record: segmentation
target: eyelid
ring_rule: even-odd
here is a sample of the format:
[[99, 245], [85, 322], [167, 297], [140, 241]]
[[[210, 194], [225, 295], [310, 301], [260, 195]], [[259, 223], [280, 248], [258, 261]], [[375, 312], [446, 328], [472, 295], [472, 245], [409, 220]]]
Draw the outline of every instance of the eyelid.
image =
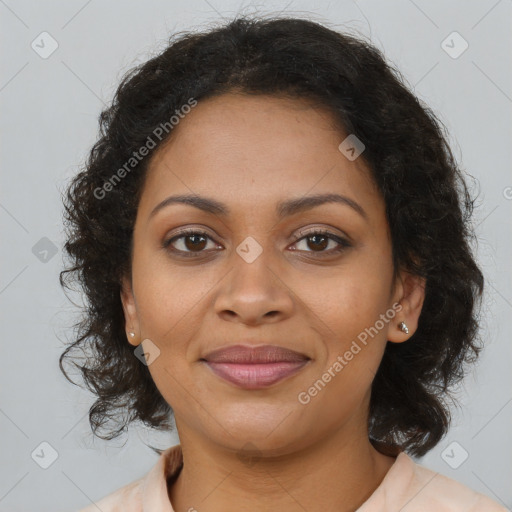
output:
[[318, 232], [324, 232], [324, 234], [344, 239], [347, 243], [354, 244], [352, 238], [343, 231], [328, 225], [315, 225], [305, 228], [300, 228], [297, 232], [297, 234], [293, 234], [292, 236], [296, 241], [301, 238], [309, 235], [310, 234], [314, 234]]
[[[318, 256], [322, 257], [342, 252], [355, 246], [348, 236], [336, 234], [325, 228], [318, 227], [309, 229], [306, 231], [302, 231], [296, 236], [292, 245], [306, 239], [310, 236], [317, 235], [323, 236], [336, 243], [338, 247], [329, 251], [324, 251], [318, 252]], [[313, 253], [316, 251], [304, 251]]]
[[187, 227], [181, 229], [169, 236], [165, 236], [162, 242], [162, 246], [166, 248], [169, 244], [177, 239], [191, 235], [201, 235], [206, 237], [217, 244], [216, 237], [212, 236], [209, 231], [202, 227]]
[[164, 235], [164, 240], [170, 240], [177, 237], [189, 234], [201, 233], [209, 237], [213, 240], [222, 237], [219, 237], [215, 231], [208, 227], [200, 224], [196, 225], [188, 226], [169, 230], [169, 233], [173, 233]]
[[[339, 236], [337, 237], [345, 238], [347, 242], [353, 244], [353, 239], [344, 232], [328, 225], [315, 225], [305, 228], [300, 228], [298, 231], [294, 230], [288, 235], [289, 239], [291, 237], [295, 242], [307, 235], [316, 233], [320, 231], [324, 231], [326, 235]], [[206, 226], [200, 225], [194, 225], [178, 229], [172, 236], [165, 236], [164, 240], [169, 241], [177, 237], [189, 234], [199, 233], [209, 237], [216, 242], [217, 234], [210, 235], [209, 230]], [[330, 232], [331, 229], [339, 232]]]
[[[317, 253], [319, 258], [327, 257], [339, 254], [354, 246], [353, 242], [347, 235], [334, 233], [329, 229], [324, 226], [311, 226], [304, 229], [300, 229], [297, 233], [293, 235], [293, 241], [292, 245], [305, 239], [309, 236], [317, 234], [323, 236], [336, 243], [337, 247], [328, 251], [321, 251]], [[161, 245], [163, 249], [174, 253], [179, 257], [199, 257], [208, 255], [217, 249], [203, 250], [197, 252], [191, 251], [185, 251], [178, 249], [170, 248], [175, 241], [188, 236], [197, 235], [203, 236], [218, 246], [220, 244], [216, 241], [216, 237], [210, 236], [210, 233], [202, 227], [185, 227], [170, 236], [163, 239]], [[299, 253], [314, 253], [317, 251], [304, 251], [293, 249]]]

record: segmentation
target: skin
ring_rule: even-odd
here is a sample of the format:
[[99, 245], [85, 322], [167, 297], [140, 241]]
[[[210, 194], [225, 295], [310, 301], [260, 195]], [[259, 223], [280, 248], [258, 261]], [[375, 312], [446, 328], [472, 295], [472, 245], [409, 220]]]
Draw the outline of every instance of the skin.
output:
[[[379, 453], [369, 442], [367, 424], [370, 389], [387, 341], [402, 344], [415, 333], [424, 298], [424, 280], [402, 271], [393, 281], [392, 250], [384, 203], [361, 157], [351, 161], [337, 148], [345, 136], [328, 112], [303, 100], [230, 93], [202, 101], [173, 129], [172, 138], [153, 156], [137, 212], [131, 278], [124, 278], [121, 294], [127, 329], [137, 335], [127, 340], [135, 347], [148, 338], [161, 352], [148, 367], [158, 389], [173, 409], [185, 463], [175, 483], [167, 490], [175, 512], [188, 511], [191, 507], [205, 511], [355, 511], [376, 489], [396, 459]], [[243, 390], [214, 375], [199, 359], [213, 349], [242, 341], [254, 344], [275, 344], [304, 353], [312, 360], [298, 373], [263, 390]], [[306, 406], [297, 401], [298, 394], [309, 389], [358, 336], [398, 302], [402, 308]], [[354, 200], [366, 211], [366, 219], [350, 206], [330, 202], [279, 220], [274, 209], [279, 201], [321, 193], [339, 193]], [[225, 217], [182, 204], [169, 205], [150, 218], [151, 209], [170, 195], [191, 193], [212, 198], [226, 204], [232, 213]], [[261, 245], [262, 253], [250, 264], [235, 250], [249, 235]], [[181, 238], [165, 249], [160, 245], [184, 227], [204, 229], [209, 239]], [[336, 254], [337, 242], [305, 236], [320, 227], [351, 242], [351, 246]], [[200, 253], [198, 258], [179, 257], [172, 249]], [[244, 445], [253, 447], [253, 460], [241, 457]], [[397, 327], [402, 320], [409, 326], [408, 335]]]

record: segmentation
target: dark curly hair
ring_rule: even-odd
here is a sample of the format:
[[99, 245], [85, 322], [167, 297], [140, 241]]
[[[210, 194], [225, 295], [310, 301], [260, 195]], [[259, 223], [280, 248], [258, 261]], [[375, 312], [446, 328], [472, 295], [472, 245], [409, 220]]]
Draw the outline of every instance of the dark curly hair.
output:
[[386, 203], [386, 213], [391, 232], [395, 277], [400, 268], [426, 279], [425, 297], [416, 333], [405, 343], [387, 343], [382, 361], [372, 384], [368, 422], [370, 441], [383, 450], [403, 449], [419, 457], [438, 444], [450, 426], [450, 387], [464, 377], [467, 364], [475, 362], [481, 349], [476, 308], [482, 297], [484, 278], [472, 254], [470, 243], [475, 237], [470, 222], [475, 203], [447, 142], [446, 129], [432, 111], [408, 89], [400, 72], [387, 63], [383, 54], [369, 42], [309, 20], [290, 18], [250, 18], [241, 16], [207, 31], [179, 33], [172, 36], [166, 49], [124, 75], [110, 106], [100, 113], [100, 133], [81, 172], [74, 177], [64, 197], [66, 238], [64, 247], [73, 263], [59, 274], [61, 286], [70, 289], [69, 280], [77, 281], [88, 299], [74, 337], [58, 360], [62, 372], [73, 384], [62, 363], [78, 348], [85, 357], [72, 359], [88, 389], [98, 396], [88, 412], [93, 433], [104, 440], [118, 437], [135, 419], [154, 429], [169, 430], [172, 410], [156, 387], [147, 367], [134, 357], [133, 348], [126, 340], [124, 315], [120, 298], [121, 276], [130, 276], [133, 228], [146, 171], [156, 151], [170, 137], [171, 129], [160, 139], [150, 158], [141, 159], [130, 173], [102, 194], [116, 169], [120, 169], [161, 125], [192, 98], [199, 100], [233, 91], [245, 93], [308, 99], [327, 108], [346, 133], [356, 134], [366, 147], [362, 157]]

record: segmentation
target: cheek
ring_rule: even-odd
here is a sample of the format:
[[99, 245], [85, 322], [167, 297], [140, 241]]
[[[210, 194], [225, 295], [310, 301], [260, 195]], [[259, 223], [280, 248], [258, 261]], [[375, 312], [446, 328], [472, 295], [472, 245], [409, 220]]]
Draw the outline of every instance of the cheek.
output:
[[319, 402], [324, 400], [327, 408], [340, 404], [339, 399], [349, 409], [361, 400], [369, 388], [380, 363], [386, 345], [389, 322], [382, 322], [381, 315], [386, 313], [388, 306], [389, 291], [388, 272], [382, 268], [377, 269], [361, 258], [357, 265], [345, 268], [319, 286], [318, 280], [312, 290], [316, 290], [308, 305], [313, 311], [309, 321], [315, 323], [324, 341], [320, 359], [321, 371], [329, 381], [328, 388]]
[[389, 286], [387, 273], [383, 268], [373, 272], [370, 266], [357, 264], [344, 267], [323, 278], [317, 275], [307, 280], [303, 279], [300, 288], [303, 292], [298, 292], [303, 299], [306, 306], [323, 322], [326, 334], [332, 329], [331, 338], [333, 333], [344, 339], [358, 334], [362, 330], [374, 324], [380, 314], [385, 312], [389, 295]]
[[309, 317], [318, 326], [323, 338], [323, 350], [320, 356], [318, 373], [309, 384], [311, 392], [315, 394], [317, 379], [328, 382], [315, 400], [315, 414], [327, 421], [337, 422], [341, 416], [357, 408], [369, 391], [372, 381], [380, 363], [386, 344], [388, 323], [376, 331], [374, 327], [386, 310], [388, 293], [380, 277], [365, 272], [347, 272], [346, 276], [333, 280], [316, 295], [316, 302], [311, 306], [315, 314]]
[[137, 301], [137, 307], [144, 336], [166, 344], [169, 339], [179, 340], [179, 330], [183, 330], [201, 307], [202, 301], [208, 300], [208, 293], [215, 284], [216, 279], [210, 279], [202, 273], [199, 279], [197, 270], [193, 272], [193, 267], [184, 267], [172, 266], [164, 254], [141, 250], [139, 254], [134, 257], [133, 266], [133, 278]]

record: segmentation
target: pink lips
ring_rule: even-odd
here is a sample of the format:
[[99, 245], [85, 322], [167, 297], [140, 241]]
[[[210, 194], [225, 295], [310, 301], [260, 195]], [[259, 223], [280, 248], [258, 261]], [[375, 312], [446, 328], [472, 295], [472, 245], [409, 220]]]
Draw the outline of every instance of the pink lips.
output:
[[203, 360], [206, 364], [215, 374], [229, 382], [245, 389], [260, 389], [271, 385], [296, 373], [307, 364], [310, 359], [306, 356], [297, 352], [273, 345], [268, 345], [256, 347], [250, 347], [242, 345], [235, 345], [224, 349], [220, 349], [210, 353]]

